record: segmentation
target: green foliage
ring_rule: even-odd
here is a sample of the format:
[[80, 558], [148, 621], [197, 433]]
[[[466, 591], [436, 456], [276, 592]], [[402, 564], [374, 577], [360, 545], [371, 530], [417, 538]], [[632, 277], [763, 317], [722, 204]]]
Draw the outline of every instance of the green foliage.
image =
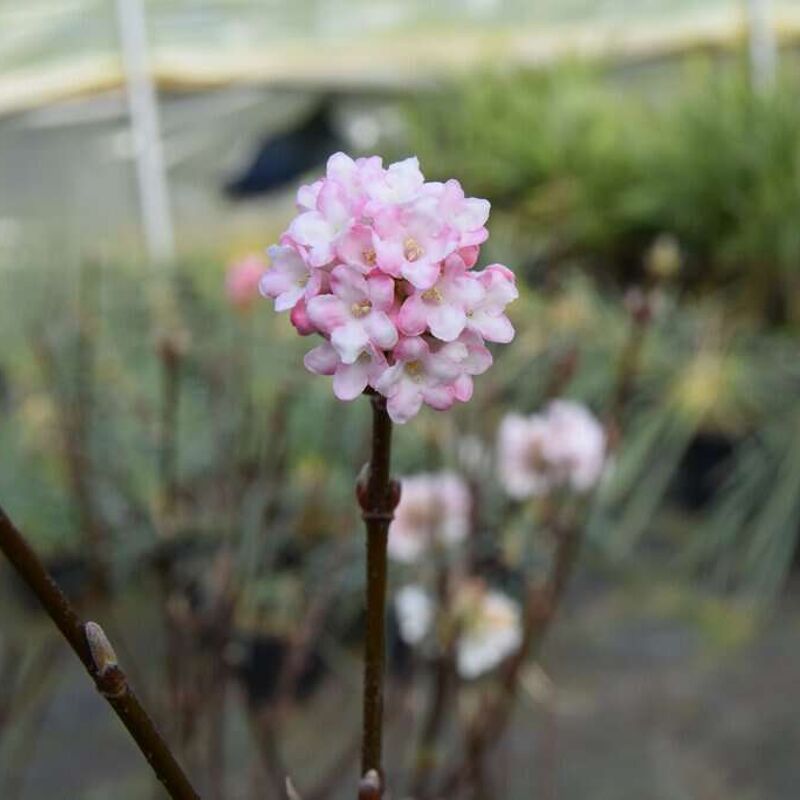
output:
[[772, 93], [757, 96], [737, 69], [722, 71], [689, 64], [656, 104], [646, 84], [624, 85], [577, 68], [532, 74], [482, 74], [437, 95], [420, 98], [409, 109], [414, 147], [429, 170], [462, 175], [469, 192], [490, 198], [512, 232], [505, 240], [506, 252], [532, 268], [577, 260], [600, 275], [610, 274], [623, 283], [640, 276], [651, 243], [662, 232], [676, 237], [684, 258], [683, 285], [695, 290], [727, 293], [734, 309], [771, 323], [800, 322], [800, 109], [797, 80], [786, 77]]

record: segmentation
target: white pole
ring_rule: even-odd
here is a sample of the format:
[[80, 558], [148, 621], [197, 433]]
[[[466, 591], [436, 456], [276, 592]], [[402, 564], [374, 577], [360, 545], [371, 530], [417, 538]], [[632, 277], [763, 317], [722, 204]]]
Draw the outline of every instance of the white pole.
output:
[[771, 0], [747, 0], [749, 45], [751, 68], [751, 77], [754, 88], [760, 92], [765, 92], [774, 86], [777, 70], [778, 54], [777, 41], [774, 25]]
[[174, 233], [159, 125], [157, 98], [149, 68], [146, 25], [143, 0], [117, 0], [116, 7], [126, 81], [128, 103], [135, 154], [142, 222], [147, 250], [152, 261], [163, 262], [173, 260], [175, 252]]

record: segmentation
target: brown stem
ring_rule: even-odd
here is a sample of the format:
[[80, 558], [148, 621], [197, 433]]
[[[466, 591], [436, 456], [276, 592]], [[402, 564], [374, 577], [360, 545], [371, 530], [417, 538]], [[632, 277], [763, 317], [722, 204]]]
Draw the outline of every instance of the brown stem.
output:
[[176, 800], [199, 800], [199, 796], [194, 789], [157, 729], [128, 684], [126, 676], [120, 668], [104, 634], [95, 623], [84, 624], [59, 588], [47, 572], [39, 559], [0, 507], [0, 548], [21, 578], [34, 593], [54, 623], [80, 660], [100, 692], [123, 723], [170, 796]]
[[[430, 699], [424, 718], [416, 751], [414, 770], [411, 781], [410, 795], [418, 800], [422, 800], [427, 796], [430, 781], [436, 766], [438, 741], [444, 725], [454, 672], [454, 663], [456, 631], [452, 630], [448, 634], [432, 666], [432, 681]], [[447, 615], [449, 610], [449, 575], [447, 565], [442, 553], [438, 553], [438, 572], [437, 577], [438, 611], [440, 615]]]
[[67, 396], [59, 384], [57, 355], [45, 337], [36, 337], [33, 341], [34, 352], [40, 364], [45, 380], [49, 383], [57, 408], [58, 423], [65, 468], [80, 527], [83, 533], [90, 558], [91, 590], [101, 598], [109, 591], [109, 569], [106, 537], [97, 511], [92, 482], [93, 472], [89, 451], [89, 420], [91, 416], [92, 382], [90, 338], [82, 321], [78, 344], [78, 393], [74, 400]]
[[363, 702], [362, 775], [374, 770], [381, 776], [383, 697], [385, 662], [385, 625], [387, 570], [387, 545], [388, 531], [399, 496], [399, 486], [390, 479], [391, 442], [392, 424], [387, 412], [385, 399], [378, 395], [371, 395], [373, 418], [371, 456], [365, 485], [360, 482], [357, 486], [357, 495], [363, 514], [367, 536], [366, 628]]
[[[264, 771], [269, 789], [267, 796], [281, 798], [285, 795], [285, 782], [289, 772], [285, 765], [277, 743], [275, 728], [276, 717], [270, 708], [258, 707], [251, 703], [247, 703], [247, 711], [253, 737], [261, 764]], [[258, 791], [263, 795], [263, 788]]]
[[551, 573], [544, 585], [530, 585], [526, 594], [523, 619], [523, 637], [521, 645], [515, 653], [506, 663], [501, 674], [497, 693], [486, 702], [469, 727], [466, 736], [464, 760], [445, 775], [440, 785], [438, 795], [450, 797], [465, 780], [474, 780], [476, 775], [481, 775], [480, 769], [488, 749], [498, 741], [508, 722], [518, 688], [520, 675], [528, 659], [541, 643], [553, 620], [575, 564], [580, 544], [579, 529], [572, 527], [554, 528], [556, 547]]

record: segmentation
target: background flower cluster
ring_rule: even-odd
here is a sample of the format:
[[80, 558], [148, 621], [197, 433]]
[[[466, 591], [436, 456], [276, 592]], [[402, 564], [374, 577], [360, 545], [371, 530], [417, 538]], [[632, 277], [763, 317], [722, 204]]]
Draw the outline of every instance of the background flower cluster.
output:
[[297, 195], [298, 214], [269, 254], [272, 264], [260, 281], [261, 294], [274, 299], [276, 311], [290, 311], [291, 321], [301, 335], [320, 334], [325, 341], [311, 350], [303, 361], [312, 373], [333, 376], [333, 391], [340, 400], [351, 400], [370, 387], [387, 398], [387, 408], [394, 422], [407, 422], [424, 404], [442, 410], [471, 398], [474, 376], [485, 372], [493, 361], [485, 342], [510, 342], [515, 332], [505, 313], [505, 306], [517, 297], [514, 274], [499, 263], [475, 271], [481, 244], [488, 238], [489, 201], [466, 197], [459, 181], [426, 182], [415, 157], [384, 167], [378, 156], [354, 160], [340, 152], [329, 159], [325, 178], [300, 188]]

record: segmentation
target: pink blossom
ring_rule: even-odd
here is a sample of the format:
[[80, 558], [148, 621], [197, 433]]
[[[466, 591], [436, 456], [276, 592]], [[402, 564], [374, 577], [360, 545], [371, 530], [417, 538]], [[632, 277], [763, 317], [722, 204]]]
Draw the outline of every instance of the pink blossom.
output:
[[447, 226], [441, 217], [437, 216], [429, 203], [418, 202], [402, 206], [385, 206], [374, 218], [375, 231], [374, 242], [377, 266], [389, 275], [407, 280], [418, 289], [429, 289], [436, 283], [441, 271], [441, 262], [457, 248], [457, 233]]
[[497, 264], [480, 272], [472, 270], [479, 258], [480, 246], [487, 236], [488, 201], [466, 197], [459, 182], [426, 183], [416, 157], [385, 166], [379, 157], [353, 159], [337, 152], [328, 161], [325, 176], [298, 189], [297, 213], [277, 246], [270, 249], [272, 265], [260, 279], [261, 294], [274, 299], [276, 311], [291, 310], [290, 321], [301, 335], [319, 334], [323, 342], [308, 353], [304, 362], [311, 372], [333, 376], [334, 393], [341, 399], [351, 399], [368, 386], [386, 398], [388, 410], [395, 422], [406, 422], [426, 404], [440, 411], [472, 397], [474, 378], [493, 363], [484, 341], [508, 342], [514, 331], [505, 314], [505, 305], [517, 296], [512, 272]]
[[437, 410], [444, 410], [450, 407], [456, 399], [453, 384], [462, 373], [454, 354], [444, 348], [434, 352], [427, 341], [421, 337], [407, 337], [400, 339], [393, 352], [395, 363], [382, 374], [375, 384], [376, 390], [387, 398], [387, 411], [394, 422], [404, 423], [417, 414], [424, 402]]
[[371, 386], [386, 369], [386, 360], [382, 352], [372, 345], [361, 351], [352, 363], [344, 363], [335, 347], [329, 341], [325, 342], [308, 352], [304, 358], [305, 367], [313, 373], [333, 376], [333, 392], [338, 399], [349, 401], [363, 393], [367, 386]]
[[498, 472], [500, 481], [507, 493], [512, 497], [519, 499], [543, 494], [550, 488], [550, 482], [542, 453], [548, 431], [545, 418], [541, 415], [533, 415], [527, 418], [517, 413], [512, 413], [505, 416], [501, 423], [498, 433]]
[[448, 223], [459, 235], [458, 246], [462, 248], [479, 245], [488, 238], [488, 232], [485, 227], [490, 211], [490, 204], [486, 199], [467, 198], [459, 181], [452, 179], [444, 183], [431, 183], [426, 186], [427, 193], [438, 201], [439, 210]]
[[370, 182], [366, 187], [368, 195], [372, 203], [370, 207], [374, 210], [380, 210], [386, 203], [406, 203], [412, 201], [419, 195], [424, 183], [424, 177], [420, 170], [417, 157], [412, 157], [390, 165], [377, 180]]
[[310, 267], [318, 267], [329, 264], [334, 259], [336, 243], [347, 231], [352, 223], [351, 208], [344, 186], [333, 181], [327, 181], [322, 186], [316, 199], [316, 208], [302, 213], [292, 222], [288, 230], [288, 237], [295, 243], [305, 249]]
[[326, 173], [327, 179], [340, 185], [344, 190], [352, 211], [356, 216], [362, 213], [367, 204], [372, 189], [383, 181], [386, 172], [383, 168], [382, 159], [377, 156], [354, 159], [340, 152], [333, 155], [328, 159]]
[[576, 491], [586, 491], [594, 486], [600, 478], [604, 467], [606, 454], [606, 437], [602, 426], [593, 414], [584, 406], [576, 402], [565, 400], [557, 400], [550, 403], [547, 410], [549, 434], [545, 448], [545, 454], [548, 461], [554, 465], [554, 472], [564, 476]]
[[473, 377], [484, 373], [492, 365], [493, 359], [491, 353], [485, 346], [481, 337], [473, 332], [466, 330], [461, 335], [457, 341], [440, 347], [439, 353], [446, 356], [458, 366], [459, 375], [453, 385], [454, 398], [461, 402], [467, 402], [471, 399], [473, 391]]
[[461, 477], [451, 471], [432, 474], [419, 474], [401, 479], [401, 499], [389, 530], [388, 553], [394, 560], [405, 563], [415, 563], [432, 548], [452, 545], [464, 540], [468, 534], [470, 521], [471, 499], [469, 489]]
[[275, 299], [275, 310], [279, 312], [294, 308], [299, 300], [313, 297], [322, 289], [323, 279], [320, 271], [309, 267], [297, 249], [287, 245], [271, 246], [268, 251], [272, 264], [261, 277], [259, 287], [262, 295]]
[[228, 298], [233, 305], [243, 310], [247, 310], [259, 295], [259, 283], [267, 267], [266, 261], [259, 255], [252, 254], [232, 262], [228, 267], [225, 280], [225, 285]]
[[467, 310], [481, 308], [486, 292], [483, 284], [474, 273], [467, 272], [464, 262], [459, 256], [454, 254], [447, 259], [436, 283], [428, 289], [414, 291], [404, 302], [398, 316], [398, 326], [403, 333], [410, 336], [416, 336], [428, 331], [437, 338], [447, 342], [454, 341], [468, 324]]
[[337, 244], [337, 255], [340, 261], [366, 274], [375, 268], [377, 259], [373, 241], [373, 231], [369, 226], [362, 224], [355, 224], [347, 233], [342, 236]]
[[317, 180], [310, 184], [301, 186], [298, 190], [296, 198], [296, 204], [298, 209], [304, 212], [316, 210], [318, 198], [324, 182], [323, 180]]
[[500, 480], [509, 495], [518, 499], [540, 495], [560, 486], [569, 485], [576, 491], [583, 492], [592, 488], [600, 478], [604, 467], [606, 444], [603, 428], [594, 416], [580, 404], [565, 400], [550, 402], [544, 413], [525, 417], [518, 414], [508, 414], [502, 422], [498, 434], [498, 467]]
[[475, 276], [482, 286], [483, 290], [476, 301], [468, 306], [466, 324], [468, 328], [489, 341], [501, 343], [507, 343], [513, 340], [514, 328], [505, 313], [505, 307], [518, 297], [515, 281], [515, 277], [511, 271], [499, 264], [493, 264]]
[[332, 294], [316, 296], [307, 303], [308, 318], [323, 332], [330, 335], [330, 340], [345, 364], [352, 364], [370, 344], [383, 350], [389, 350], [397, 343], [398, 333], [387, 312], [394, 306], [394, 281], [387, 275], [374, 275], [366, 278], [351, 268], [341, 265], [332, 270], [330, 281]]

